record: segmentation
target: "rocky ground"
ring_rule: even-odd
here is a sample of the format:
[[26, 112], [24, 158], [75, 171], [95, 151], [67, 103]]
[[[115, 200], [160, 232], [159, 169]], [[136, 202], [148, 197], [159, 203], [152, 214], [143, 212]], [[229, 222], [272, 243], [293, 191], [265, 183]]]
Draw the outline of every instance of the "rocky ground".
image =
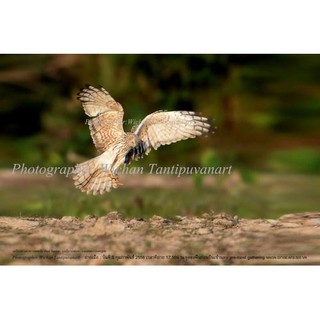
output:
[[136, 218], [126, 219], [116, 212], [112, 212], [103, 217], [88, 216], [83, 219], [66, 216], [61, 219], [49, 218], [36, 218], [0, 217], [0, 264], [25, 265], [208, 265], [255, 265], [320, 264], [320, 213], [306, 213], [285, 215], [276, 220], [266, 219], [243, 219], [223, 213], [218, 214], [206, 213], [199, 217], [185, 217], [177, 216], [171, 220], [156, 216], [146, 220]]

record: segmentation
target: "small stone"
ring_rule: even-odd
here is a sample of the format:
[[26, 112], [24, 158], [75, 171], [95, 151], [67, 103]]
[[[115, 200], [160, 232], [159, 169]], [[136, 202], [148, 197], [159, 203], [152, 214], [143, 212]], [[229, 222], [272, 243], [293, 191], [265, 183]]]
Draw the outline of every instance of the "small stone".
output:
[[281, 227], [286, 228], [291, 228], [300, 227], [301, 225], [297, 223], [285, 222], [283, 222], [279, 224]]
[[85, 216], [83, 220], [85, 222], [93, 222], [97, 220], [98, 218], [97, 216], [93, 215], [90, 214], [90, 215]]
[[98, 234], [112, 234], [120, 232], [122, 232], [125, 230], [125, 226], [123, 222], [120, 220], [117, 221], [113, 220], [109, 220], [108, 217], [102, 217], [98, 219], [97, 220], [92, 228], [93, 228], [97, 235]]
[[273, 226], [278, 224], [278, 221], [274, 219], [267, 219], [266, 221], [268, 222]]
[[163, 217], [155, 215], [153, 215], [151, 219], [150, 217], [150, 221], [153, 222], [161, 222], [165, 219]]
[[303, 224], [303, 225], [308, 226], [320, 226], [320, 219], [308, 219], [310, 220], [306, 220]]
[[209, 230], [205, 228], [201, 228], [196, 232], [200, 235], [208, 234], [209, 232]]
[[61, 221], [66, 222], [73, 222], [77, 220], [75, 217], [69, 216], [63, 216], [61, 219]]
[[59, 220], [58, 220], [54, 218], [47, 218], [45, 221], [46, 224], [50, 226], [55, 226]]
[[235, 225], [236, 224], [232, 221], [225, 219], [216, 219], [212, 222], [216, 225], [220, 225], [224, 227], [231, 227]]
[[113, 220], [122, 220], [122, 216], [116, 211], [113, 211], [111, 212], [106, 215], [106, 219], [110, 221]]

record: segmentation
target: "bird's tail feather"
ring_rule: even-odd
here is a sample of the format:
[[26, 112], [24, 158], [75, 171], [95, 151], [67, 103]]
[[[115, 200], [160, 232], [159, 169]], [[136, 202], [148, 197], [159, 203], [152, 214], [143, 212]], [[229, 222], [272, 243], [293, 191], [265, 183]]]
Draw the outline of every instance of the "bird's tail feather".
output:
[[76, 188], [79, 188], [82, 192], [86, 192], [88, 194], [92, 193], [93, 195], [100, 194], [104, 193], [105, 191], [110, 192], [111, 187], [116, 188], [120, 185], [118, 176], [114, 175], [110, 169], [102, 164], [100, 160], [100, 156], [97, 157], [77, 165], [75, 169], [75, 176], [73, 177]]

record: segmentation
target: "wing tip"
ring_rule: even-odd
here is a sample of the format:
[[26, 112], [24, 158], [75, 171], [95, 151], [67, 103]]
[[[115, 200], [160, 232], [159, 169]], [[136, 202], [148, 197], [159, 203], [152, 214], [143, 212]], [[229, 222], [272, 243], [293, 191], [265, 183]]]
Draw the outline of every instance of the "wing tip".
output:
[[79, 100], [83, 95], [86, 91], [87, 90], [92, 88], [93, 87], [89, 84], [85, 84], [85, 86], [80, 88], [78, 92], [77, 93], [77, 99]]

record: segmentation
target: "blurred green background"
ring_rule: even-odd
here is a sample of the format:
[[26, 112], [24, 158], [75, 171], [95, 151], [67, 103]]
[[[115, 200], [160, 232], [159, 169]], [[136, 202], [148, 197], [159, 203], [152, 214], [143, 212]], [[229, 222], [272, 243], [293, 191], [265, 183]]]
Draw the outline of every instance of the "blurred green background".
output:
[[[116, 210], [126, 216], [148, 217], [155, 214], [170, 217], [176, 215], [196, 215], [206, 212], [226, 211], [244, 217], [276, 217], [288, 212], [319, 211], [320, 187], [320, 55], [178, 55], [0, 55], [0, 215], [51, 216], [102, 214]], [[147, 167], [149, 163], [156, 163], [160, 166], [170, 166], [178, 164], [182, 166], [233, 166], [232, 176], [216, 177], [213, 182], [205, 183], [203, 176], [191, 176], [191, 187], [167, 188], [165, 180], [162, 187], [136, 183], [135, 187], [123, 187], [101, 196], [88, 196], [75, 189], [71, 178], [56, 176], [52, 178], [11, 174], [14, 163], [23, 163], [27, 166], [70, 166], [96, 155], [82, 108], [75, 95], [87, 83], [103, 86], [124, 106], [125, 120], [134, 119], [141, 120], [149, 113], [160, 109], [173, 110], [195, 110], [215, 119], [216, 133], [208, 138], [198, 138], [162, 147], [135, 165]], [[144, 176], [134, 176], [136, 181]], [[125, 130], [130, 130], [130, 126], [125, 125]]]

